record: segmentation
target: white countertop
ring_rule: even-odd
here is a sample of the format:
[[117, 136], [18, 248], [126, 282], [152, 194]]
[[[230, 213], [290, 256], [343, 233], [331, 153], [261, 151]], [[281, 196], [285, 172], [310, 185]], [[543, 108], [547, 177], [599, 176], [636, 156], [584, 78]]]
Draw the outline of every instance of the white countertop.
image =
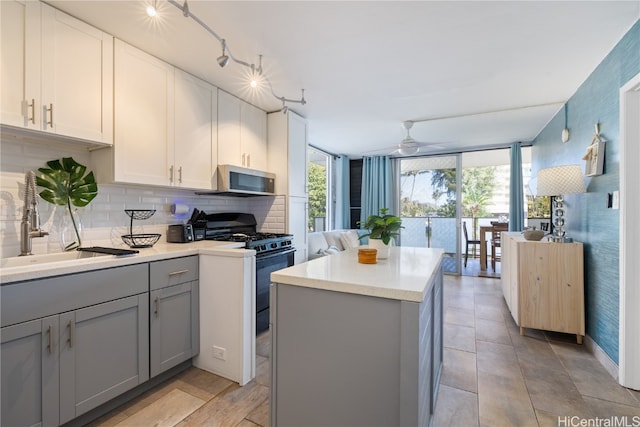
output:
[[[235, 242], [199, 241], [199, 242], [179, 244], [173, 243], [159, 242], [151, 248], [140, 248], [138, 254], [122, 256], [102, 255], [71, 260], [41, 263], [30, 265], [0, 269], [0, 284], [16, 282], [76, 273], [93, 270], [109, 268], [192, 255], [210, 255], [234, 257], [241, 257], [254, 256], [256, 251], [243, 249], [244, 244]], [[37, 253], [34, 258], [38, 258]]]
[[392, 247], [390, 257], [383, 260], [378, 260], [376, 264], [358, 264], [358, 249], [356, 248], [316, 259], [271, 273], [272, 282], [340, 292], [408, 301], [422, 302], [432, 278], [437, 271], [444, 254], [443, 249], [436, 249], [405, 247]]

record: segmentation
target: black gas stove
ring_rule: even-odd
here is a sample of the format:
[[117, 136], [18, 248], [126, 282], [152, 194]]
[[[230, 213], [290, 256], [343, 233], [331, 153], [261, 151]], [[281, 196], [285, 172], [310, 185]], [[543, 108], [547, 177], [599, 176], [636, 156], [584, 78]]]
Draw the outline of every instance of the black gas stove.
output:
[[195, 209], [189, 222], [193, 225], [195, 240], [207, 240], [240, 242], [244, 242], [246, 248], [255, 250], [258, 256], [271, 253], [289, 250], [293, 250], [293, 236], [289, 234], [271, 233], [256, 232], [257, 223], [254, 214], [244, 213], [220, 213], [206, 214]]
[[252, 249], [256, 251], [257, 255], [290, 249], [293, 249], [293, 236], [288, 234], [266, 233], [257, 233], [242, 233], [207, 235], [206, 235], [205, 239], [210, 240], [240, 242], [244, 242], [247, 249]]

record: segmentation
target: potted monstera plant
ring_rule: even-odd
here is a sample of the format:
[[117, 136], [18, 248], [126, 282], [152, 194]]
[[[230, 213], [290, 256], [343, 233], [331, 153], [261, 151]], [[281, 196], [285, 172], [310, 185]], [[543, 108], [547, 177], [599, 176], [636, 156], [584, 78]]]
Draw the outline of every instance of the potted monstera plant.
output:
[[[64, 158], [48, 161], [46, 168], [38, 168], [40, 174], [37, 178], [37, 185], [44, 189], [38, 194], [46, 201], [55, 205], [66, 206], [68, 216], [64, 217], [60, 227], [61, 243], [65, 252], [81, 247], [81, 226], [77, 212], [72, 206], [83, 207], [87, 205], [97, 196], [98, 188], [92, 171], [87, 172], [87, 167], [77, 162], [71, 157]], [[71, 233], [66, 233], [64, 228], [68, 228]], [[70, 224], [69, 228], [64, 224]]]
[[378, 253], [377, 258], [383, 259], [388, 257], [390, 249], [389, 245], [393, 237], [397, 237], [401, 228], [403, 228], [401, 218], [394, 215], [388, 214], [389, 208], [380, 208], [380, 215], [369, 215], [362, 227], [370, 231], [359, 238], [369, 237], [369, 246], [376, 249]]

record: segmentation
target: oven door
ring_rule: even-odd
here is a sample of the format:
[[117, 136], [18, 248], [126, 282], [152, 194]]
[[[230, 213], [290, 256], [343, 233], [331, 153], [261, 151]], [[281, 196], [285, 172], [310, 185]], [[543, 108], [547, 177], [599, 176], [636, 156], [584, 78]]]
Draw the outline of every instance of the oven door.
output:
[[256, 335], [268, 329], [269, 325], [269, 290], [271, 282], [270, 276], [272, 272], [294, 265], [294, 257], [295, 249], [289, 249], [272, 253], [260, 254], [256, 256]]

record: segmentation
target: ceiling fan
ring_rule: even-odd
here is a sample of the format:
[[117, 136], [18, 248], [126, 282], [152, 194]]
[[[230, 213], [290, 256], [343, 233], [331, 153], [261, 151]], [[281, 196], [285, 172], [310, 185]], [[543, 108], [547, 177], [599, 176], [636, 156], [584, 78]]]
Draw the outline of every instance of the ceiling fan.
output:
[[404, 156], [413, 155], [417, 154], [420, 151], [421, 147], [431, 146], [433, 148], [444, 148], [432, 143], [422, 142], [416, 141], [410, 134], [410, 130], [413, 126], [414, 122], [412, 121], [404, 121], [402, 125], [406, 131], [406, 135], [404, 139], [397, 145], [395, 150], [390, 154], [399, 154]]
[[376, 150], [370, 152], [364, 155], [375, 155], [383, 152], [389, 155], [394, 155], [409, 156], [417, 154], [422, 147], [426, 147], [428, 146], [435, 149], [441, 149], [446, 147], [433, 143], [416, 141], [410, 134], [410, 131], [415, 121], [405, 121], [401, 124], [406, 131], [406, 137], [398, 144], [391, 148]]

